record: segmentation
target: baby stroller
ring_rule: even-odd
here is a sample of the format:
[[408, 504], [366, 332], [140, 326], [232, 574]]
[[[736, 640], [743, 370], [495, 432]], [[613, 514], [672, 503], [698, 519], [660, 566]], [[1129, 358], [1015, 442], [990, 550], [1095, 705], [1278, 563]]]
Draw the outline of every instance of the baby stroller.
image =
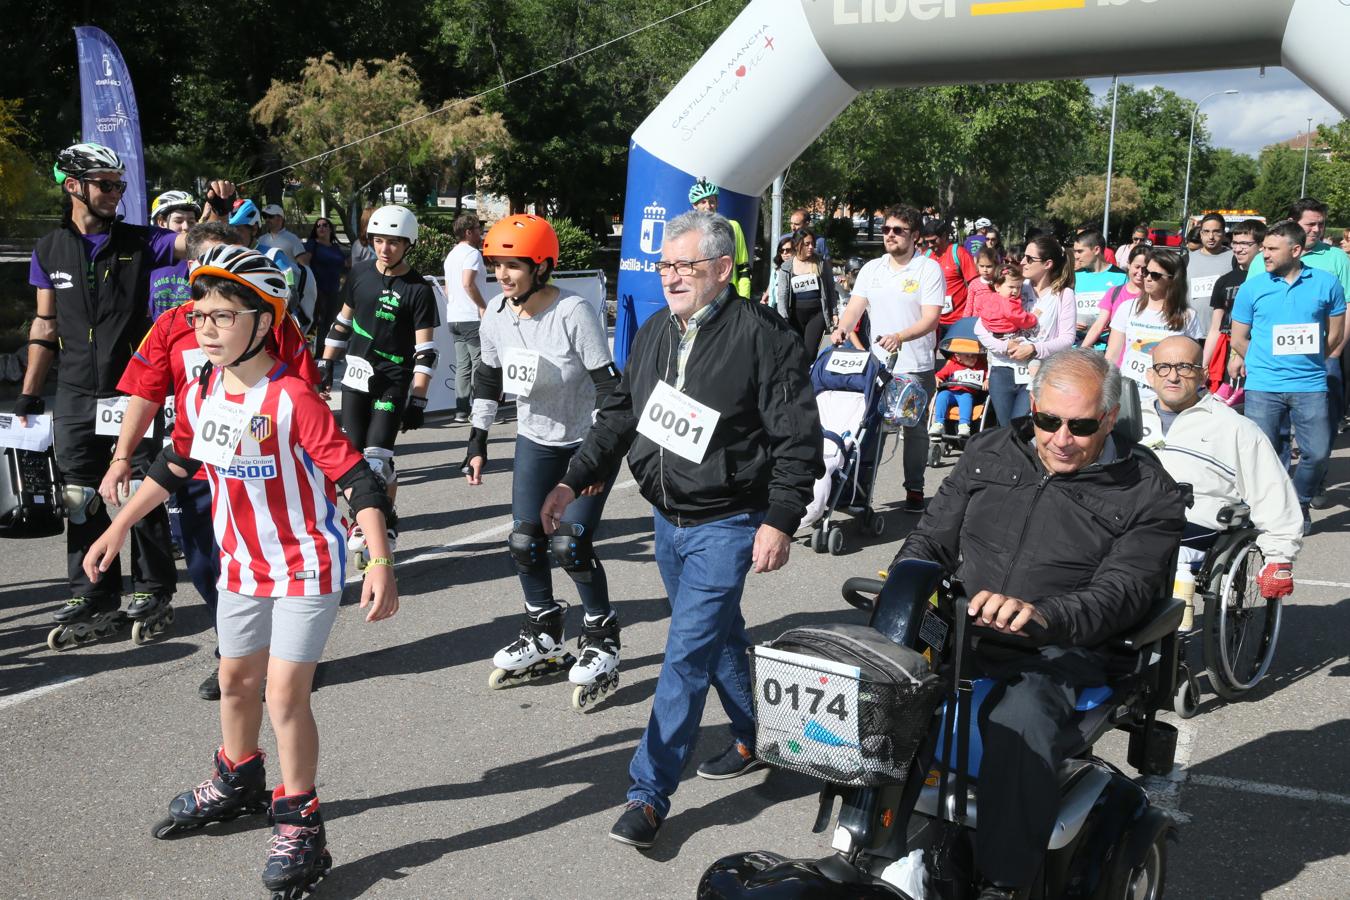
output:
[[811, 379], [824, 436], [825, 475], [816, 482], [813, 498], [799, 528], [813, 527], [807, 542], [816, 553], [840, 554], [845, 544], [841, 526], [830, 521], [840, 506], [858, 518], [863, 531], [879, 537], [885, 530], [885, 518], [871, 508], [876, 472], [885, 441], [881, 407], [890, 374], [873, 353], [846, 345], [823, 349], [812, 366]]
[[[928, 424], [930, 436], [928, 465], [935, 468], [947, 454], [963, 449], [968, 440], [983, 429], [985, 423], [988, 395], [980, 386], [987, 374], [987, 370], [975, 378], [972, 372], [958, 372], [956, 378], [937, 383], [933, 401], [929, 406]], [[956, 385], [973, 386], [973, 406], [970, 425], [970, 435], [958, 434], [959, 410], [955, 405], [948, 409], [940, 433], [934, 427], [934, 418], [937, 414], [936, 392]], [[957, 352], [977, 355], [984, 361], [985, 351], [974, 334], [975, 317], [959, 319], [948, 328], [939, 345], [939, 350], [945, 358], [952, 359]]]

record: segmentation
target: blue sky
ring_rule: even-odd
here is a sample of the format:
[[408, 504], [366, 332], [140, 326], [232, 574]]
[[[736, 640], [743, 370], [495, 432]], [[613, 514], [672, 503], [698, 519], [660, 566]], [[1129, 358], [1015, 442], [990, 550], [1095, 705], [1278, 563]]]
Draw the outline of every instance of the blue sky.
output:
[[[1235, 88], [1241, 92], [1236, 96], [1220, 95], [1205, 101], [1200, 116], [1209, 130], [1213, 145], [1256, 156], [1264, 146], [1294, 137], [1306, 130], [1308, 117], [1313, 117], [1313, 125], [1337, 123], [1342, 117], [1338, 111], [1283, 67], [1268, 67], [1263, 78], [1259, 69], [1237, 69], [1165, 75], [1130, 76], [1120, 80], [1144, 89], [1159, 85], [1195, 102], [1211, 92]], [[1109, 98], [1111, 78], [1094, 78], [1087, 81], [1097, 96]]]

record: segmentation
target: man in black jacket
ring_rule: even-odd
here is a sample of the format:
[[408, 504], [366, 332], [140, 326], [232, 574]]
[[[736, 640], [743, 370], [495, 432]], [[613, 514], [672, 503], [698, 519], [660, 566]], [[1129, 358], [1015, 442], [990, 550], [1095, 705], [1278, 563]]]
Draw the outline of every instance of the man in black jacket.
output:
[[630, 767], [629, 802], [609, 836], [636, 847], [652, 846], [695, 739], [709, 685], [715, 687], [731, 722], [733, 741], [724, 753], [700, 766], [697, 774], [710, 780], [737, 777], [757, 766], [753, 756], [754, 722], [747, 654], [749, 642], [739, 605], [747, 571], [772, 572], [786, 563], [792, 534], [824, 470], [820, 424], [807, 377], [808, 361], [797, 335], [768, 307], [744, 302], [730, 287], [736, 243], [727, 219], [696, 209], [667, 223], [659, 268], [670, 315], [653, 315], [637, 333], [619, 389], [609, 396], [562, 482], [548, 496], [540, 513], [544, 529], [552, 533], [569, 502], [592, 486], [602, 485], [626, 456], [644, 497], [655, 506], [655, 553], [672, 608], [667, 644], [648, 725]]
[[1044, 361], [1032, 384], [1032, 415], [975, 437], [896, 558], [932, 560], [955, 574], [971, 597], [967, 613], [982, 625], [1017, 634], [1033, 620], [1048, 632], [1049, 645], [1009, 660], [979, 660], [984, 671], [1001, 680], [980, 714], [984, 749], [981, 763], [977, 865], [990, 884], [982, 898], [1002, 898], [1031, 885], [1047, 847], [1058, 806], [1057, 770], [1071, 740], [1076, 688], [1104, 684], [1113, 660], [1104, 643], [1138, 621], [1167, 587], [1185, 520], [1184, 496], [1153, 456], [1111, 434], [1119, 409], [1121, 372], [1093, 352], [1072, 348]]

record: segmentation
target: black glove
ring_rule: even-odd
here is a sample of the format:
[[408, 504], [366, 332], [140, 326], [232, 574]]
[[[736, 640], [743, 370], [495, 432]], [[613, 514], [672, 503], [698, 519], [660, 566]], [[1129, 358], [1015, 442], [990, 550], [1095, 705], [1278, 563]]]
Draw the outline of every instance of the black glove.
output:
[[322, 391], [331, 392], [333, 385], [334, 378], [333, 365], [331, 360], [321, 358], [315, 361], [320, 377], [319, 387]]
[[41, 397], [22, 393], [16, 398], [13, 411], [14, 415], [24, 417], [41, 414], [45, 411], [45, 402]]
[[401, 431], [405, 432], [420, 428], [424, 424], [425, 412], [427, 404], [427, 398], [423, 396], [410, 395], [406, 407], [403, 412], [401, 420]]
[[486, 464], [487, 454], [487, 443], [488, 431], [484, 429], [473, 427], [470, 432], [467, 442], [466, 458], [461, 468], [463, 474], [470, 474], [469, 461], [476, 457], [482, 457]]
[[207, 194], [206, 201], [216, 215], [223, 219], [227, 219], [232, 210], [232, 198], [225, 198], [218, 196], [213, 189], [209, 189]]

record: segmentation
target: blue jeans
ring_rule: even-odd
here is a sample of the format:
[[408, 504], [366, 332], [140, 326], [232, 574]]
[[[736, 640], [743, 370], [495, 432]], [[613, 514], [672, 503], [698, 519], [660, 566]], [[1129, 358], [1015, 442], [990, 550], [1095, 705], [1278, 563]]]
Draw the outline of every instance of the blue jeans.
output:
[[1341, 358], [1327, 358], [1324, 363], [1327, 376], [1329, 413], [1333, 429], [1338, 425], [1342, 417], [1345, 407], [1344, 384], [1342, 362]]
[[1281, 423], [1291, 421], [1302, 457], [1292, 477], [1299, 503], [1305, 508], [1320, 488], [1326, 472], [1333, 434], [1326, 392], [1272, 392], [1247, 390], [1245, 398], [1245, 415], [1259, 426], [1275, 448], [1280, 448]]
[[[518, 435], [515, 449], [512, 489], [512, 515], [515, 522], [539, 523], [539, 514], [545, 497], [562, 479], [572, 458], [579, 446], [551, 446], [537, 443]], [[566, 509], [558, 530], [563, 533], [570, 529], [577, 535], [589, 534], [594, 543], [605, 504], [618, 470], [610, 477], [603, 492], [596, 496], [576, 498]], [[611, 611], [606, 573], [598, 558], [592, 554], [589, 572], [572, 574], [585, 614], [595, 617], [606, 617]], [[546, 555], [541, 563], [528, 571], [518, 570], [526, 603], [535, 608], [558, 605], [553, 593], [550, 560]]]
[[934, 400], [934, 422], [945, 423], [951, 407], [954, 402], [959, 412], [959, 424], [971, 425], [974, 402], [974, 398], [972, 394], [966, 391], [940, 390]]
[[1030, 397], [1027, 385], [1017, 384], [1014, 379], [1014, 369], [1004, 366], [991, 366], [989, 370], [989, 402], [993, 407], [998, 425], [1009, 425], [1013, 419], [1028, 415], [1030, 411]]
[[655, 557], [672, 606], [667, 643], [648, 724], [631, 762], [628, 798], [650, 804], [664, 818], [696, 739], [709, 686], [714, 687], [729, 718], [733, 737], [753, 749], [755, 728], [748, 659], [749, 639], [740, 607], [745, 578], [750, 567], [754, 537], [763, 517], [762, 513], [740, 515], [696, 526], [676, 527], [655, 510]]

